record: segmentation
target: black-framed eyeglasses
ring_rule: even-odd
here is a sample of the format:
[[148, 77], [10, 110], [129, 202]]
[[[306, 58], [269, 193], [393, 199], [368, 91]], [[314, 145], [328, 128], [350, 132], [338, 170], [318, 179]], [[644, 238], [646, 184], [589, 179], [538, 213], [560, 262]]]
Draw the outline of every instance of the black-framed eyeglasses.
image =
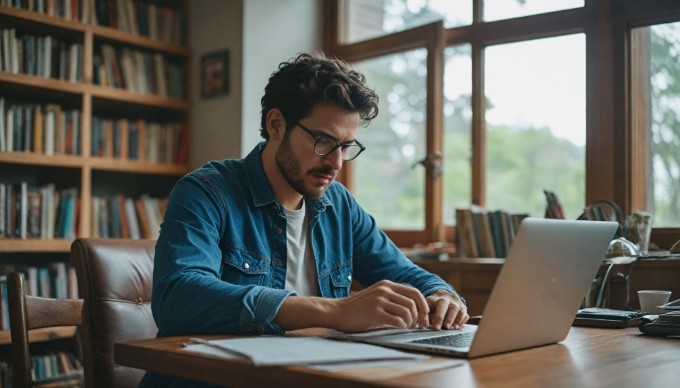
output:
[[334, 152], [337, 148], [341, 148], [341, 153], [343, 161], [349, 161], [354, 159], [367, 148], [355, 139], [353, 142], [342, 144], [332, 137], [325, 135], [319, 135], [315, 134], [308, 128], [296, 121], [293, 121], [294, 125], [299, 127], [315, 139], [314, 152], [319, 156], [326, 156]]

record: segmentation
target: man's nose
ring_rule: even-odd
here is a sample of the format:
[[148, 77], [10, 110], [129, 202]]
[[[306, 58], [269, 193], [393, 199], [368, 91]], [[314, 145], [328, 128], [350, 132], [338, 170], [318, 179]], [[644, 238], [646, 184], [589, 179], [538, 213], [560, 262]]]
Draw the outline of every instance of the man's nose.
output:
[[329, 166], [335, 170], [338, 171], [342, 168], [344, 161], [342, 157], [342, 147], [338, 147], [329, 154], [324, 157]]

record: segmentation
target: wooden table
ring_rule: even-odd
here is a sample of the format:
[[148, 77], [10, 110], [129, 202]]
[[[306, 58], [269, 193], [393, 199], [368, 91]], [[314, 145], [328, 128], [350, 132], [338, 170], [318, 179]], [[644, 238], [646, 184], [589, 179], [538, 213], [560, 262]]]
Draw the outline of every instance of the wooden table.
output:
[[[116, 344], [114, 351], [117, 364], [218, 384], [228, 384], [232, 387], [272, 386], [281, 387], [296, 387], [317, 386], [326, 388], [382, 386], [399, 387], [498, 387], [666, 387], [677, 386], [680, 381], [680, 338], [660, 338], [641, 335], [637, 328], [619, 329], [602, 329], [573, 327], [566, 340], [562, 343], [470, 360], [464, 360], [461, 366], [391, 378], [389, 373], [370, 371], [321, 372], [304, 366], [272, 367], [255, 367], [245, 361], [224, 359], [185, 351], [180, 345], [190, 337], [173, 337], [131, 341]], [[225, 338], [228, 336], [202, 336], [210, 339]]]

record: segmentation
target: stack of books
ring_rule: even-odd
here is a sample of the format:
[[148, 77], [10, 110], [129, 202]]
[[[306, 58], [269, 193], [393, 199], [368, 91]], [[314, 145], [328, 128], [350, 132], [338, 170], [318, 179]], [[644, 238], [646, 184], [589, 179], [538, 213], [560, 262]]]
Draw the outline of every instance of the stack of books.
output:
[[473, 258], [477, 257], [500, 258], [505, 258], [521, 222], [529, 214], [521, 213], [510, 213], [499, 210], [490, 211], [482, 208], [474, 207], [468, 209], [456, 208], [456, 235], [459, 248], [460, 256]]
[[46, 239], [59, 238], [72, 239], [76, 237], [78, 224], [78, 210], [79, 196], [76, 188], [57, 189], [55, 185], [51, 183], [38, 187], [29, 184], [25, 181], [13, 184], [0, 181], [0, 238], [37, 238]]
[[92, 201], [92, 222], [91, 229], [93, 237], [103, 238], [148, 239], [158, 239], [160, 228], [167, 204], [167, 198], [153, 198], [147, 195], [143, 195], [136, 199], [119, 195], [110, 196], [93, 196]]

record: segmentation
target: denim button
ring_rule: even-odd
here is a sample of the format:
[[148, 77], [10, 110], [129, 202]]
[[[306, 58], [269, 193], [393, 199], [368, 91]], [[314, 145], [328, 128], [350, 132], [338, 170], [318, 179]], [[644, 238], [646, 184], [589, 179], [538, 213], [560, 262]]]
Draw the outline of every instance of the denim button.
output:
[[275, 232], [277, 235], [281, 235], [283, 231], [282, 230], [281, 228], [277, 227], [275, 228]]
[[245, 269], [249, 269], [249, 267], [250, 267], [248, 263], [243, 263], [243, 268]]

